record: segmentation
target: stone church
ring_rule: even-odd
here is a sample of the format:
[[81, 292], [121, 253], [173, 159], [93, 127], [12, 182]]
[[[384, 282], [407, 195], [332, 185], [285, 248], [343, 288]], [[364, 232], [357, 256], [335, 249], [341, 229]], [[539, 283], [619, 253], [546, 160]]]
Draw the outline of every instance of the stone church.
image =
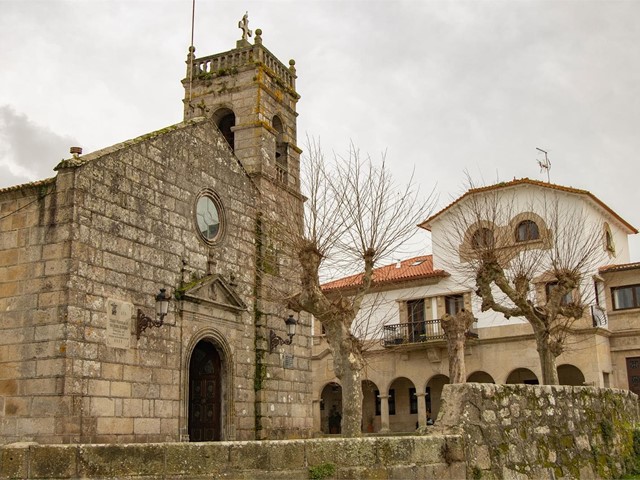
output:
[[245, 29], [234, 50], [198, 58], [192, 46], [187, 57], [183, 122], [92, 153], [73, 148], [72, 157], [58, 164], [54, 178], [0, 190], [0, 438], [2, 442], [33, 441], [44, 443], [108, 443], [225, 440], [308, 437], [312, 429], [309, 319], [286, 310], [286, 295], [294, 290], [298, 277], [293, 251], [285, 233], [302, 221], [302, 197], [300, 193], [300, 150], [296, 144], [296, 73], [293, 59], [286, 66], [262, 45], [260, 29], [251, 44]]

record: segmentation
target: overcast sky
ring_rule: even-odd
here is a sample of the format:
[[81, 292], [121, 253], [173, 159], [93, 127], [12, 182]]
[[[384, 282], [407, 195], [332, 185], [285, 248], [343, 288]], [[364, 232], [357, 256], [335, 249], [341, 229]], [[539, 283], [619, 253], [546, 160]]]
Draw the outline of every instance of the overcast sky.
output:
[[[413, 167], [426, 195], [435, 186], [441, 207], [462, 192], [466, 170], [479, 184], [524, 177], [546, 180], [536, 161], [544, 158], [535, 147], [549, 151], [551, 182], [589, 190], [636, 227], [640, 227], [640, 1], [356, 1], [196, 0], [195, 43], [197, 57], [233, 49], [241, 34], [236, 23], [248, 9], [251, 29], [262, 28], [264, 45], [286, 64], [290, 58], [296, 59], [299, 121], [298, 142], [303, 147], [305, 135], [319, 137], [326, 151], [346, 152], [350, 141], [375, 157], [385, 151], [398, 180], [406, 180]], [[0, 187], [53, 176], [53, 168], [77, 144], [86, 153], [181, 121], [185, 63], [191, 28], [191, 0], [75, 0], [0, 0]], [[631, 240], [631, 260], [640, 260], [640, 240]]]

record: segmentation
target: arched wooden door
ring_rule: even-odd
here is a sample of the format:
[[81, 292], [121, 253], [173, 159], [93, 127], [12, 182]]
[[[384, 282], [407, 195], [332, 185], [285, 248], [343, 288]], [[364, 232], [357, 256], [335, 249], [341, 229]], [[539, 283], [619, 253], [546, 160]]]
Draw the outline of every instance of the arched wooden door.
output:
[[189, 372], [189, 415], [188, 419], [189, 439], [194, 442], [221, 440], [221, 416], [222, 412], [221, 397], [222, 372], [220, 355], [212, 343], [205, 341], [200, 341], [196, 346], [191, 357]]

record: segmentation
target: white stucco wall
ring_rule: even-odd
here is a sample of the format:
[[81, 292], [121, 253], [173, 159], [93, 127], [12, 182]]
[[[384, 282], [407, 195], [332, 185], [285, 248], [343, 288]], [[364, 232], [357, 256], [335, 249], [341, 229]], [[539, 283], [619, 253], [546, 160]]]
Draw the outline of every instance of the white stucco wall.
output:
[[[599, 249], [588, 269], [590, 273], [583, 278], [583, 284], [580, 290], [588, 304], [593, 302], [593, 277], [600, 266], [629, 262], [628, 228], [609, 212], [585, 195], [553, 190], [540, 186], [521, 184], [501, 190], [491, 190], [483, 195], [492, 202], [496, 199], [497, 208], [485, 207], [495, 213], [495, 225], [515, 234], [513, 218], [523, 212], [532, 212], [543, 219], [555, 239], [567, 241], [569, 245], [587, 244], [594, 235], [598, 235]], [[464, 232], [459, 231], [460, 212], [469, 207], [472, 200], [466, 198], [432, 222], [433, 263], [435, 269], [444, 269], [452, 275], [448, 282], [475, 287], [475, 278], [464, 268], [466, 264], [459, 254], [458, 246], [462, 243]], [[507, 320], [501, 315], [479, 312], [479, 302], [474, 294], [474, 315], [479, 318], [479, 327], [492, 326], [513, 323], [514, 319]], [[611, 253], [605, 249], [604, 222], [609, 226], [615, 245], [615, 252]], [[542, 275], [550, 267], [541, 264], [535, 275]], [[495, 292], [498, 299], [500, 292]]]

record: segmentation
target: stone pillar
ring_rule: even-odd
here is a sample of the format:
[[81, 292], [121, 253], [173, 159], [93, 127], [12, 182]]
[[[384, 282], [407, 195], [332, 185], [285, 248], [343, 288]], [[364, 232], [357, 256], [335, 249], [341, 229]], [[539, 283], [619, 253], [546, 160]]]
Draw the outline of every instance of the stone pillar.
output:
[[427, 419], [426, 404], [425, 398], [427, 393], [416, 393], [417, 400], [418, 414], [418, 427], [422, 427], [426, 426]]
[[321, 399], [312, 399], [312, 407], [313, 429], [313, 433], [319, 433], [322, 431], [321, 416]]
[[381, 407], [381, 424], [380, 433], [385, 433], [390, 431], [389, 422], [389, 407], [388, 403], [389, 395], [379, 395]]

